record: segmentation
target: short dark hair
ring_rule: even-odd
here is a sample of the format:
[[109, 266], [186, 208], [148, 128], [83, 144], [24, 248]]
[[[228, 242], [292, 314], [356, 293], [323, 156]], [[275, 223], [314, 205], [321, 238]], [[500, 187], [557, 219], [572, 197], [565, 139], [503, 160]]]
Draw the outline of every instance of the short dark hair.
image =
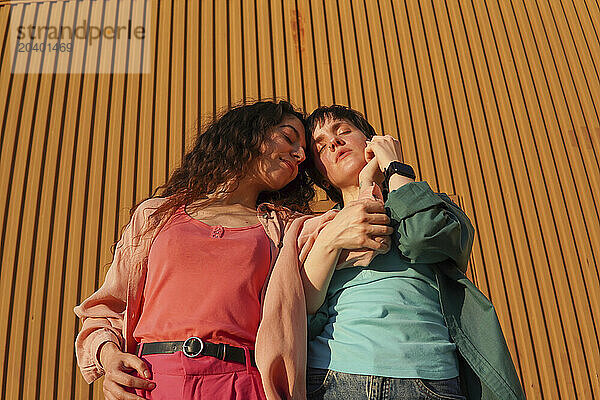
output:
[[306, 169], [309, 176], [314, 183], [323, 189], [331, 200], [340, 203], [342, 202], [342, 196], [340, 191], [336, 188], [330, 185], [325, 185], [325, 177], [317, 170], [313, 156], [311, 151], [313, 143], [312, 135], [315, 129], [323, 124], [328, 120], [344, 120], [352, 124], [364, 134], [368, 140], [376, 136], [375, 130], [360, 112], [345, 106], [336, 104], [329, 106], [322, 106], [313, 111], [310, 116], [306, 119], [306, 126], [307, 152]]

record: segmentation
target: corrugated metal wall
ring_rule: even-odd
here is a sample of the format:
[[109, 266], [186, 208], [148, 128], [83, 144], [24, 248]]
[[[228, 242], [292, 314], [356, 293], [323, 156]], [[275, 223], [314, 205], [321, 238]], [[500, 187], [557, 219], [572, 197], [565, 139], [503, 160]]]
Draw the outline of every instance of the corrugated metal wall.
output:
[[[0, 347], [0, 398], [102, 399], [100, 384], [87, 387], [76, 368], [72, 343], [80, 326], [71, 309], [101, 284], [111, 258], [110, 247], [128, 220], [128, 209], [163, 182], [191, 142], [195, 121], [242, 100], [282, 97], [309, 111], [321, 104], [344, 103], [364, 112], [378, 131], [400, 137], [406, 158], [435, 190], [456, 195], [478, 229], [469, 274], [495, 304], [520, 376], [530, 399], [600, 399], [599, 369], [600, 289], [598, 262], [600, 251], [599, 189], [600, 105], [600, 8], [597, 0], [420, 0], [258, 0], [148, 1], [147, 12], [151, 14], [150, 70], [148, 74], [37, 74], [41, 65], [28, 65], [28, 74], [11, 74], [14, 58], [9, 50], [8, 18], [69, 18], [74, 8], [63, 2], [0, 1]], [[130, 1], [82, 2], [75, 12], [88, 12], [90, 7], [104, 7], [107, 20], [125, 12]], [[117, 53], [114, 62], [126, 55]]]

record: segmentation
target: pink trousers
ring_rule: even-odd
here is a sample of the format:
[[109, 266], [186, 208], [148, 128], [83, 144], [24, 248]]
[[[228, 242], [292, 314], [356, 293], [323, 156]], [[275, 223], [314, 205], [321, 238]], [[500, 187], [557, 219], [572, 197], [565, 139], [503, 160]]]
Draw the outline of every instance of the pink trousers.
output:
[[[237, 399], [260, 400], [266, 399], [262, 386], [260, 375], [257, 369], [249, 364], [245, 365], [233, 362], [228, 362], [207, 356], [200, 356], [196, 358], [189, 358], [180, 351], [170, 354], [161, 354], [145, 355], [140, 357], [148, 364], [151, 371], [151, 380], [157, 384], [153, 391], [136, 390], [136, 394], [146, 399], [159, 400], [202, 400], [233, 400]], [[246, 348], [246, 360], [250, 359]]]

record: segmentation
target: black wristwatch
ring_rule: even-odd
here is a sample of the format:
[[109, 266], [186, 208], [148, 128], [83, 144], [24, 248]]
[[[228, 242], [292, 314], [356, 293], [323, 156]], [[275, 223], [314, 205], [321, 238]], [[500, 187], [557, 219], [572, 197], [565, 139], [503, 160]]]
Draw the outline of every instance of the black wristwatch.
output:
[[394, 174], [397, 174], [413, 179], [417, 178], [413, 169], [410, 165], [402, 163], [398, 161], [392, 161], [385, 170], [384, 172], [385, 182], [389, 182], [390, 177]]

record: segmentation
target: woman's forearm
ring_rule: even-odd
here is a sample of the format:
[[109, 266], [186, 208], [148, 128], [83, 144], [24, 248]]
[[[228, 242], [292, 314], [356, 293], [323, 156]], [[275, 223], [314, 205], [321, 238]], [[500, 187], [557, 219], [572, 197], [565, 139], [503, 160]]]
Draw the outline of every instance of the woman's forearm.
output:
[[385, 213], [383, 202], [370, 198], [365, 198], [350, 202], [319, 232], [313, 246], [306, 257], [301, 272], [306, 300], [307, 310], [309, 314], [315, 313], [324, 301], [329, 283], [339, 260], [342, 250], [372, 250], [381, 251], [389, 247], [389, 240], [384, 239], [393, 233], [393, 229], [389, 225], [390, 219]]
[[335, 247], [332, 242], [328, 239], [325, 230], [318, 235], [319, 236], [307, 257], [301, 270], [301, 276], [305, 294], [307, 310], [307, 314], [314, 314], [324, 302], [329, 284], [334, 271], [337, 264], [341, 249]]
[[415, 182], [415, 180], [411, 178], [397, 174], [395, 174], [390, 177], [389, 182], [389, 192], [391, 192], [403, 186], [408, 183]]

